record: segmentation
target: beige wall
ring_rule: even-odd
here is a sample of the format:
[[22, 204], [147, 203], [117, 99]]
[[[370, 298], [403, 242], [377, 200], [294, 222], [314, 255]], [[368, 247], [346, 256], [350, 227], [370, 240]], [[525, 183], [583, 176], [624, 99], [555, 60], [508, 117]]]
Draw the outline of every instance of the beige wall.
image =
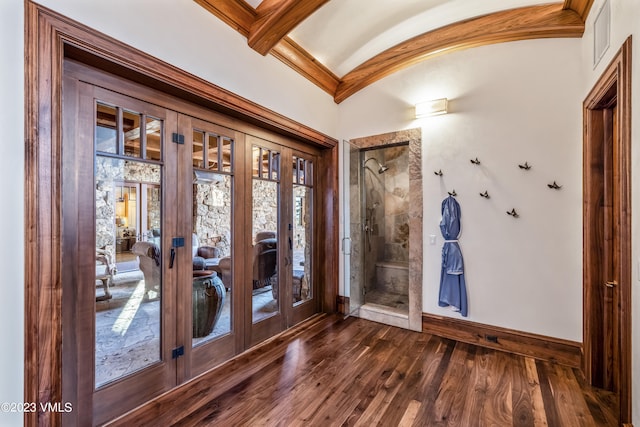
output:
[[[2, 274], [0, 281], [0, 345], [5, 350], [0, 352], [0, 402], [23, 402], [24, 292], [24, 187], [23, 183], [24, 171], [24, 114], [23, 27], [23, 2], [19, 0], [2, 1], [0, 3], [0, 62], [4, 65], [0, 75], [0, 126], [4, 134], [0, 147], [0, 182], [4, 183], [0, 188], [0, 234], [7, 243], [0, 246], [0, 270]], [[22, 425], [22, 413], [0, 413], [0, 425]]]
[[[456, 313], [438, 306], [442, 238], [439, 227], [441, 201], [455, 188], [462, 211], [460, 245], [464, 256], [470, 321], [578, 341], [582, 341], [581, 176], [581, 79], [579, 39], [555, 39], [505, 43], [461, 51], [438, 57], [397, 73], [366, 88], [340, 104], [339, 140], [344, 140], [421, 126], [424, 199], [423, 228], [424, 262], [422, 312], [458, 317]], [[413, 105], [417, 102], [442, 97], [450, 98], [450, 114], [419, 120], [413, 119]], [[561, 191], [548, 190], [547, 184], [555, 180], [563, 186]], [[524, 173], [517, 165], [526, 161], [534, 167]], [[514, 207], [521, 217], [516, 220], [505, 214]], [[478, 195], [486, 190], [491, 194], [489, 201]], [[482, 162], [479, 167], [469, 162], [477, 157]], [[432, 173], [441, 169], [444, 174], [441, 178]], [[430, 245], [430, 236], [435, 236], [436, 244]]]

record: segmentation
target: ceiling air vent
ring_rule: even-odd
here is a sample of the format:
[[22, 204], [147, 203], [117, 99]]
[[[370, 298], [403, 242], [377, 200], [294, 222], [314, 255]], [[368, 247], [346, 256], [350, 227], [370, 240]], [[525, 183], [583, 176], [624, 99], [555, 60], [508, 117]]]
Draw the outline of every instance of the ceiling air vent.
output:
[[609, 0], [605, 0], [594, 21], [594, 68], [596, 67], [604, 55], [608, 48], [610, 43], [610, 7]]

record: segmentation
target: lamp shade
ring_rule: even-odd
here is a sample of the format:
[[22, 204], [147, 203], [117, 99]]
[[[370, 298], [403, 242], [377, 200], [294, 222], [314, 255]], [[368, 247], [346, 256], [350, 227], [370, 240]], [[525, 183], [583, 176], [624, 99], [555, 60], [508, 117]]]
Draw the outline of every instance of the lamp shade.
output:
[[421, 102], [415, 105], [415, 117], [419, 118], [442, 114], [447, 114], [448, 101], [446, 97], [439, 99]]

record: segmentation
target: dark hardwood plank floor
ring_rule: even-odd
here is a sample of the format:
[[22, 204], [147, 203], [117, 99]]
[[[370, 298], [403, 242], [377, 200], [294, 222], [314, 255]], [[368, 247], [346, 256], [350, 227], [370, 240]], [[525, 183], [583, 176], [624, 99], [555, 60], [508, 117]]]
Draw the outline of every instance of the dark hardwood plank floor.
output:
[[617, 426], [617, 410], [614, 396], [610, 393], [587, 386], [579, 371], [567, 367], [458, 342], [423, 333], [418, 333], [354, 318], [343, 319], [338, 316], [320, 316], [313, 325], [277, 344], [278, 348], [268, 366], [222, 394], [212, 393], [211, 401], [174, 425], [185, 426], [220, 425], [225, 426], [561, 426]]

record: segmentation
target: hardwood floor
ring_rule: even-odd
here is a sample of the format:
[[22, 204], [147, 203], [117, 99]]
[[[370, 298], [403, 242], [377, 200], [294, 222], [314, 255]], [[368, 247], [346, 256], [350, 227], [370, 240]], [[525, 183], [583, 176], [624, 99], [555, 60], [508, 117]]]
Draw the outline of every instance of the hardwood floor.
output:
[[360, 319], [322, 315], [292, 335], [269, 342], [256, 355], [257, 362], [269, 353], [272, 360], [220, 396], [209, 390], [211, 398], [188, 416], [172, 423], [181, 426], [222, 425], [245, 426], [349, 426], [353, 425], [408, 426], [617, 426], [617, 410], [614, 395], [586, 386], [579, 371], [564, 366], [453, 341], [424, 333], [419, 333], [383, 325]]

